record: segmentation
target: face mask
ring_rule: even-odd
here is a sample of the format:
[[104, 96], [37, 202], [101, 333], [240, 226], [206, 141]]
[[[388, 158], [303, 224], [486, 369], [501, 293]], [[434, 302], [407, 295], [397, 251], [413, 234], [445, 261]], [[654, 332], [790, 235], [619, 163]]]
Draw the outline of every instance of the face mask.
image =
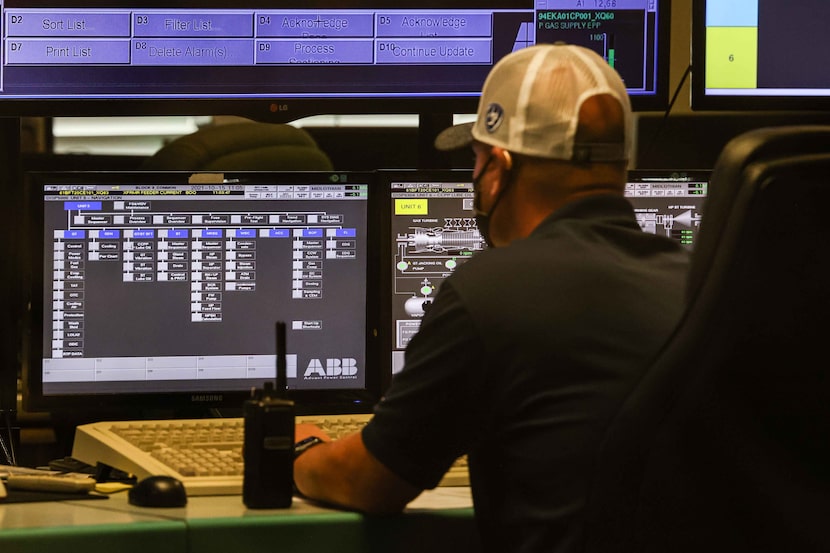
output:
[[507, 187], [506, 185], [502, 187], [495, 199], [489, 212], [486, 212], [481, 209], [481, 200], [479, 184], [489, 165], [493, 158], [491, 154], [478, 174], [473, 180], [474, 198], [474, 217], [480, 234], [489, 248], [495, 247], [490, 236], [490, 219], [502, 196]]

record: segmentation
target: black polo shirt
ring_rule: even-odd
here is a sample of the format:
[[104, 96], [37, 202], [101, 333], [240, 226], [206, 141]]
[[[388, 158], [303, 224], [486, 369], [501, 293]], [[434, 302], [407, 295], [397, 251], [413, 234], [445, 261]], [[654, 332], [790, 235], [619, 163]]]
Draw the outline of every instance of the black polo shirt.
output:
[[404, 368], [396, 377], [362, 434], [368, 450], [393, 472], [420, 488], [433, 488], [456, 457], [468, 453], [475, 510], [485, 548], [500, 553], [515, 551], [562, 552], [580, 550], [583, 508], [588, 495], [592, 468], [604, 430], [648, 362], [671, 331], [681, 312], [688, 264], [688, 253], [671, 239], [642, 232], [626, 199], [611, 195], [590, 197], [564, 206], [541, 223], [529, 237], [476, 255], [445, 280], [407, 349]]

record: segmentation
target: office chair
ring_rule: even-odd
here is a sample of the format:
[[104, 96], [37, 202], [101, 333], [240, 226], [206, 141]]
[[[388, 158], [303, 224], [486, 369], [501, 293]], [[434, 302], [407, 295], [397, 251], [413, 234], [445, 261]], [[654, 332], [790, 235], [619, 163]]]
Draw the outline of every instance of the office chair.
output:
[[140, 168], [145, 170], [222, 171], [329, 171], [333, 169], [331, 160], [325, 152], [321, 150], [307, 131], [289, 125], [254, 122], [241, 122], [205, 127], [188, 135], [177, 138], [146, 159]]
[[688, 281], [689, 304], [675, 331], [623, 405], [605, 436], [587, 508], [585, 550], [594, 553], [809, 552], [830, 551], [830, 533], [826, 528], [830, 515], [830, 364], [827, 359], [830, 336], [830, 250], [826, 241], [830, 188], [830, 126], [793, 126], [754, 130], [728, 142], [715, 166]]

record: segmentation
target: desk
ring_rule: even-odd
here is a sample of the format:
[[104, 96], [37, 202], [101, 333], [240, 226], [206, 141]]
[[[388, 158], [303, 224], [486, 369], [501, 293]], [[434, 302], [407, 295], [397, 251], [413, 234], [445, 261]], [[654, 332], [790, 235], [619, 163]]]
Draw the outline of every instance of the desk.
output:
[[[4, 553], [80, 552], [87, 553], [179, 553], [186, 550], [187, 527], [183, 522], [135, 512], [90, 508], [90, 503], [111, 503], [112, 499], [95, 501], [18, 503], [6, 505], [0, 503], [0, 550]], [[126, 495], [123, 500], [126, 504]]]
[[479, 550], [468, 488], [440, 488], [423, 494], [400, 515], [377, 517], [325, 508], [296, 498], [291, 509], [271, 510], [247, 510], [238, 496], [193, 497], [185, 508], [169, 509], [140, 508], [128, 504], [125, 492], [100, 501], [73, 501], [0, 505], [0, 550], [4, 553], [31, 553], [47, 551], [82, 551], [86, 553], [219, 553], [293, 553], [326, 552], [349, 553], [396, 552], [462, 553]]

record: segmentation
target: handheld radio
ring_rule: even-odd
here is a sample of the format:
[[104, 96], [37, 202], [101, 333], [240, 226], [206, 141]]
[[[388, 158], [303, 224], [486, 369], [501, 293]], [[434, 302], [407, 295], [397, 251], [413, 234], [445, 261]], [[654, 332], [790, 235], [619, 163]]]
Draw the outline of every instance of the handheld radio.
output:
[[243, 454], [244, 463], [243, 486], [243, 503], [250, 509], [284, 508], [291, 506], [293, 491], [293, 472], [295, 429], [295, 403], [287, 398], [286, 327], [284, 322], [276, 322], [276, 390], [273, 383], [267, 381], [262, 390], [252, 390], [252, 398], [244, 403], [244, 431]]

